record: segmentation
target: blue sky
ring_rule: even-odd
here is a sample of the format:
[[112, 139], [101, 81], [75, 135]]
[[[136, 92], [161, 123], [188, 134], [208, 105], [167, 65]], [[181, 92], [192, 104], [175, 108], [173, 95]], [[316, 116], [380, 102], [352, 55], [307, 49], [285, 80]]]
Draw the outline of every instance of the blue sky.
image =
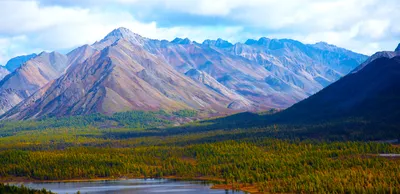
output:
[[243, 42], [250, 38], [257, 39], [261, 37], [276, 38], [291, 38], [307, 43], [312, 43], [323, 41], [366, 54], [372, 54], [376, 51], [383, 50], [393, 50], [400, 41], [400, 5], [397, 0], [19, 0], [1, 0], [0, 5], [0, 11], [3, 15], [0, 19], [0, 64], [4, 64], [12, 57], [33, 52], [50, 51], [56, 50], [66, 52], [80, 45], [89, 44], [101, 39], [110, 31], [119, 27], [126, 27], [145, 37], [171, 40], [177, 37], [187, 37], [200, 43], [205, 39], [214, 39], [221, 38], [234, 42]]

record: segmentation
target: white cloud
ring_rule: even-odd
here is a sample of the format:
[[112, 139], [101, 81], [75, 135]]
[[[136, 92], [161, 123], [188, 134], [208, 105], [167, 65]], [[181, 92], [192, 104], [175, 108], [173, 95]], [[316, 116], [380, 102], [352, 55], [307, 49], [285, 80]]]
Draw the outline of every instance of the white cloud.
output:
[[[392, 50], [400, 41], [400, 28], [397, 24], [400, 19], [400, 4], [395, 0], [231, 0], [84, 0], [35, 0], [14, 1], [4, 0], [0, 2], [0, 12], [7, 17], [0, 17], [0, 63], [4, 64], [8, 58], [21, 54], [26, 54], [43, 50], [63, 50], [72, 48], [83, 44], [92, 43], [100, 39], [113, 29], [122, 26], [127, 27], [139, 34], [150, 38], [169, 39], [176, 37], [188, 37], [199, 42], [206, 38], [215, 39], [219, 37], [233, 41], [243, 41], [248, 38], [257, 38], [264, 36], [275, 38], [292, 38], [309, 43], [324, 41], [367, 54], [371, 54], [378, 50]], [[190, 14], [209, 19], [216, 17], [223, 18], [232, 22], [215, 26], [181, 25], [163, 27], [157, 26], [157, 21], [142, 22], [137, 20], [133, 15], [148, 14], [159, 14], [160, 10], [170, 13]], [[168, 17], [168, 15], [161, 15], [161, 17]], [[253, 30], [258, 28], [260, 32]], [[15, 37], [23, 37], [21, 40]]]
[[400, 27], [397, 25], [400, 20], [400, 5], [397, 0], [283, 0], [155, 0], [151, 1], [145, 0], [120, 0], [124, 3], [134, 6], [141, 6], [145, 3], [148, 6], [157, 6], [162, 8], [190, 14], [209, 16], [218, 16], [227, 18], [239, 22], [247, 27], [255, 27], [269, 31], [274, 31], [270, 34], [266, 34], [256, 33], [257, 35], [284, 38], [296, 38], [301, 41], [310, 42], [324, 41], [361, 52], [371, 54], [378, 50], [392, 50], [400, 40]]
[[[114, 29], [123, 26], [129, 28], [137, 33], [150, 38], [166, 39], [170, 40], [176, 37], [189, 37], [195, 40], [200, 41], [209, 38], [218, 38], [220, 34], [215, 33], [214, 28], [204, 27], [194, 27], [196, 28], [184, 27], [158, 28], [155, 22], [143, 23], [136, 20], [127, 11], [115, 12], [104, 12], [100, 10], [93, 11], [87, 8], [52, 6], [40, 6], [38, 2], [28, 1], [8, 2], [0, 1], [0, 12], [9, 14], [13, 17], [5, 18], [0, 18], [0, 33], [6, 36], [0, 39], [0, 64], [5, 64], [7, 60], [15, 56], [35, 52], [70, 49], [85, 44], [90, 44], [101, 39], [108, 33]], [[242, 29], [233, 26], [219, 30], [226, 36], [231, 36]], [[8, 10], [16, 10], [11, 14], [11, 11], [5, 12]]]
[[369, 38], [373, 40], [378, 40], [385, 39], [389, 34], [389, 30], [391, 23], [391, 21], [386, 19], [384, 20], [377, 20], [374, 19], [363, 22], [360, 22], [359, 25], [359, 35], [362, 37]]

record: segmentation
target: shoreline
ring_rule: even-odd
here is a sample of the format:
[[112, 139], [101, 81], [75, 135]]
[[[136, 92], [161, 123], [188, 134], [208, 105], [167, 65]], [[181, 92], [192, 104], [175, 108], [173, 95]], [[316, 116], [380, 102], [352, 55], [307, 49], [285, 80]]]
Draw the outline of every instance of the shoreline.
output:
[[[230, 190], [241, 191], [249, 193], [260, 193], [256, 187], [256, 185], [247, 185], [245, 186], [241, 184], [234, 188], [234, 186], [230, 184], [226, 185], [227, 184], [220, 184], [217, 182], [222, 182], [223, 179], [211, 177], [203, 177], [189, 178], [185, 177], [165, 176], [167, 177], [154, 178], [145, 178], [147, 179], [165, 179], [170, 180], [193, 181], [207, 181], [212, 184], [210, 188], [217, 190]], [[64, 183], [85, 182], [108, 181], [128, 180], [131, 179], [146, 179], [143, 177], [131, 177], [109, 178], [103, 178], [81, 179], [76, 179], [54, 180], [41, 180], [29, 179], [21, 177], [9, 177], [9, 179], [0, 179], [0, 183], [8, 184], [29, 183]]]

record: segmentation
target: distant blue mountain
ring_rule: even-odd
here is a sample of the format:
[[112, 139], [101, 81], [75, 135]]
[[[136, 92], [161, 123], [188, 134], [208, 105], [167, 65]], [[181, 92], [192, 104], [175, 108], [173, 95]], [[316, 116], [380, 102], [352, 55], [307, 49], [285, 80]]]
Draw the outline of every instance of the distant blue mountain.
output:
[[37, 56], [37, 54], [33, 53], [34, 54], [20, 56], [10, 59], [5, 66], [5, 67], [9, 72], [13, 72], [14, 71], [27, 61]]
[[[305, 100], [298, 103], [279, 114], [279, 120], [288, 121], [294, 122], [298, 121], [303, 122], [311, 122], [331, 120], [341, 118], [364, 118], [368, 121], [375, 121], [384, 123], [399, 124], [400, 111], [400, 52], [395, 52], [386, 51], [384, 52], [379, 52], [371, 57], [367, 64], [363, 64], [353, 72], [327, 87], [321, 91]], [[399, 47], [395, 50], [399, 51]]]

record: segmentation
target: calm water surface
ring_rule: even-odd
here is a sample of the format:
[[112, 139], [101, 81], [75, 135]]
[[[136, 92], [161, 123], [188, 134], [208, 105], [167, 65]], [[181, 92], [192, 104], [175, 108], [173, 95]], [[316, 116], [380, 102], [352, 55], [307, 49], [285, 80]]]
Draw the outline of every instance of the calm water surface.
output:
[[180, 181], [160, 179], [132, 179], [128, 180], [105, 181], [87, 182], [82, 182], [60, 183], [29, 183], [24, 185], [31, 188], [40, 189], [45, 188], [53, 192], [61, 194], [72, 194], [77, 192], [95, 194], [112, 194], [116, 193], [127, 194], [157, 193], [168, 194], [176, 193], [183, 194], [204, 194], [208, 193], [215, 194], [244, 194], [244, 192], [236, 191], [232, 191], [209, 189], [213, 185], [203, 181]]

